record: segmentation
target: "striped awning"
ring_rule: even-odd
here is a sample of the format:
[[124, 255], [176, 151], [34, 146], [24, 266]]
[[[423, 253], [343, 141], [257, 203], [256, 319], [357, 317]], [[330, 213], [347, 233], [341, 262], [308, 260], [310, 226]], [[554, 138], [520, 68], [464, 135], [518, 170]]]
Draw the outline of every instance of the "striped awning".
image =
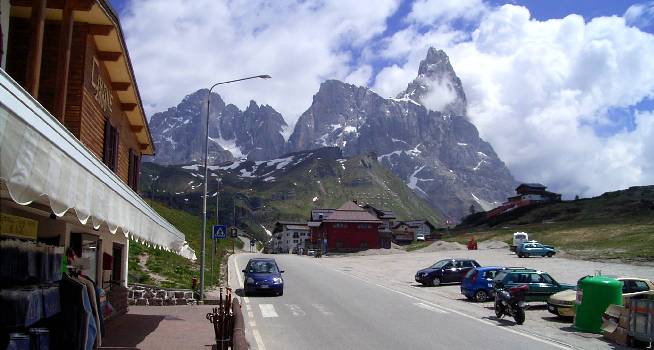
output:
[[124, 235], [166, 250], [173, 251], [189, 259], [195, 260], [195, 253], [188, 245], [183, 234], [163, 218], [87, 149], [84, 145], [30, 95], [17, 84], [4, 70], [0, 69], [0, 179], [4, 182], [13, 201], [22, 205], [27, 205], [46, 196], [54, 214], [60, 217], [72, 209], [82, 224], [90, 223], [95, 229], [105, 224], [111, 233], [116, 233], [120, 230]]

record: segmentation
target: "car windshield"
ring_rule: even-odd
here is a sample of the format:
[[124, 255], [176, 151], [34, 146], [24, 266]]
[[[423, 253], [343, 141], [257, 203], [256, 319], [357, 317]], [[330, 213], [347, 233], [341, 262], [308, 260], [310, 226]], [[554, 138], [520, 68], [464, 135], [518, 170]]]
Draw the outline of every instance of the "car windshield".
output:
[[442, 260], [437, 262], [431, 266], [429, 267], [433, 269], [438, 269], [443, 267], [447, 264], [450, 263], [450, 260]]
[[247, 270], [248, 272], [253, 273], [278, 273], [278, 269], [275, 263], [274, 262], [266, 261], [251, 261]]

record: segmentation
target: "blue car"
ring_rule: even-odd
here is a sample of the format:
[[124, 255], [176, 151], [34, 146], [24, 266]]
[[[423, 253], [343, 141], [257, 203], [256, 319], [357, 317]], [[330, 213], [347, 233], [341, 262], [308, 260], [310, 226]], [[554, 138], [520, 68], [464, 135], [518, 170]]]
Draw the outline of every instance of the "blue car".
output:
[[284, 283], [283, 279], [281, 275], [284, 271], [280, 270], [275, 260], [268, 258], [251, 258], [243, 271], [244, 274], [244, 293], [246, 296], [256, 292], [263, 292], [272, 293], [278, 295], [283, 295]]
[[518, 257], [523, 258], [527, 258], [533, 256], [551, 257], [556, 254], [556, 250], [552, 246], [544, 245], [540, 243], [536, 242], [524, 242], [517, 247], [516, 253]]
[[525, 269], [520, 267], [483, 266], [485, 267], [478, 267], [469, 271], [464, 277], [461, 284], [461, 293], [469, 299], [479, 302], [484, 302], [490, 299], [493, 295], [493, 279], [499, 271], [510, 269]]

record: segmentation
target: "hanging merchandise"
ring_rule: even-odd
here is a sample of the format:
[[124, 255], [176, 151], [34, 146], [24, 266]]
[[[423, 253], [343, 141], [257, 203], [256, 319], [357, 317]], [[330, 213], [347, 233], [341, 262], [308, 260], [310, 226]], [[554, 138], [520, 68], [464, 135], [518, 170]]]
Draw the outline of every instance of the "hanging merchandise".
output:
[[51, 246], [36, 242], [16, 240], [0, 240], [0, 284], [5, 285], [51, 283], [61, 279], [61, 257], [63, 254], [63, 248]]

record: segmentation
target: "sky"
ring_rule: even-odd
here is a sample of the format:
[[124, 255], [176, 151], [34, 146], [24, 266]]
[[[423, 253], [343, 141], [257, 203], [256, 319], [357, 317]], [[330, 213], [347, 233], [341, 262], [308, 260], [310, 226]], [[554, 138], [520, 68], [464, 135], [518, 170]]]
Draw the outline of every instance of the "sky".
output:
[[417, 75], [418, 65], [430, 46], [446, 51], [468, 98], [468, 118], [479, 130], [481, 137], [490, 143], [518, 181], [540, 182], [565, 195], [587, 197], [632, 186], [654, 184], [654, 1], [584, 0], [569, 1], [397, 0], [317, 1], [267, 0], [110, 0], [119, 14], [145, 108], [149, 115], [177, 105], [184, 96], [216, 82], [261, 74], [271, 74], [271, 80], [252, 80], [218, 87], [217, 92], [228, 102], [244, 108], [250, 100], [273, 106], [291, 126], [309, 106], [322, 81], [334, 78], [368, 87], [384, 97], [396, 96]]

